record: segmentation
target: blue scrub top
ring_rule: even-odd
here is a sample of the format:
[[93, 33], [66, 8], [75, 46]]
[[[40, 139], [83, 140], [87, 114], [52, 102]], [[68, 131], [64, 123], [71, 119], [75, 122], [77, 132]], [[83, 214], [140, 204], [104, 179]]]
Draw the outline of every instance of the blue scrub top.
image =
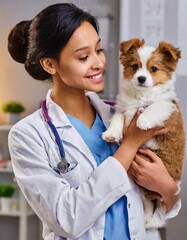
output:
[[[118, 145], [115, 143], [109, 143], [105, 142], [102, 138], [102, 134], [106, 129], [101, 119], [97, 113], [96, 118], [91, 128], [88, 128], [86, 125], [76, 118], [67, 114], [68, 119], [78, 132], [88, 146], [92, 153], [97, 163], [97, 165], [101, 164], [104, 160], [110, 156], [112, 156], [117, 149]], [[126, 196], [121, 197], [121, 198], [108, 208], [105, 216], [105, 220], [104, 239], [107, 240], [115, 240], [113, 239], [122, 240], [130, 240], [128, 224], [127, 201]]]

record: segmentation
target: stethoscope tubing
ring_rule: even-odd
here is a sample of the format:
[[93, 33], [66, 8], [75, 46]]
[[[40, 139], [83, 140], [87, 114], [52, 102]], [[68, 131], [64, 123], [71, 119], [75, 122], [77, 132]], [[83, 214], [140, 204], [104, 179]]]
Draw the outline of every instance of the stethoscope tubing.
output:
[[65, 158], [65, 152], [62, 142], [58, 133], [55, 126], [54, 125], [50, 119], [50, 118], [47, 111], [46, 105], [46, 101], [45, 99], [42, 103], [42, 106], [41, 106], [44, 118], [47, 123], [51, 129], [54, 135], [55, 139], [55, 140], [59, 148], [60, 155], [62, 159]]

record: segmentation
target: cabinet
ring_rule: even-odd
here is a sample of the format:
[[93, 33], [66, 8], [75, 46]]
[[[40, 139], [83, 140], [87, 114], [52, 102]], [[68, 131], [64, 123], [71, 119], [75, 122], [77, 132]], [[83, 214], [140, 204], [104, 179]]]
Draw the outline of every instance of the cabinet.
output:
[[[11, 206], [9, 211], [3, 211], [1, 207], [0, 210], [0, 226], [2, 226], [3, 219], [7, 218], [13, 218], [11, 217], [17, 218], [18, 224], [18, 231], [16, 231], [18, 234], [17, 238], [13, 232], [12, 235], [12, 239], [24, 240], [28, 240], [28, 239], [32, 234], [28, 232], [29, 228], [29, 217], [35, 217], [34, 219], [35, 223], [34, 225], [38, 228], [34, 230], [37, 236], [37, 237], [33, 235], [30, 239], [42, 239], [41, 236], [40, 224], [39, 220], [35, 215], [33, 211], [28, 204], [20, 190], [15, 180], [15, 179], [11, 166], [10, 162], [11, 163], [8, 159], [10, 158], [8, 148], [8, 134], [11, 127], [12, 126], [6, 125], [0, 125], [0, 149], [3, 161], [4, 159], [6, 163], [10, 163], [8, 165], [4, 167], [0, 166], [0, 183], [6, 183], [11, 184], [15, 186], [16, 190], [12, 199]], [[9, 232], [13, 226], [10, 224], [11, 226], [8, 226]], [[1, 230], [0, 231], [0, 240], [2, 233], [3, 229]]]

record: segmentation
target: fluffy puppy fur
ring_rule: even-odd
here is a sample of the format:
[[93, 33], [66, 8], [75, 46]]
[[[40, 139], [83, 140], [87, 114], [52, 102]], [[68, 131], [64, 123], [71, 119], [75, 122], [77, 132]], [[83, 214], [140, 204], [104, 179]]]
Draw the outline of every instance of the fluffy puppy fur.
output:
[[[181, 179], [184, 154], [184, 134], [182, 118], [175, 90], [175, 72], [178, 60], [181, 56], [180, 50], [165, 42], [160, 42], [157, 48], [150, 47], [144, 45], [144, 40], [136, 39], [131, 39], [131, 40], [120, 43], [120, 52], [121, 50], [120, 60], [123, 67], [123, 87], [121, 93], [118, 94], [115, 107], [116, 111], [106, 132], [103, 133], [103, 139], [109, 142], [120, 141], [123, 135], [123, 128], [128, 127], [132, 119], [138, 110], [142, 112], [137, 120], [137, 126], [141, 129], [147, 130], [159, 126], [163, 126], [168, 123], [173, 125], [172, 129], [167, 134], [155, 137], [149, 141], [142, 147], [152, 149], [162, 160], [173, 179], [180, 185]], [[162, 202], [159, 194], [144, 189], [142, 196], [145, 213], [145, 220], [146, 228], [159, 227], [163, 226], [165, 223], [165, 207]]]

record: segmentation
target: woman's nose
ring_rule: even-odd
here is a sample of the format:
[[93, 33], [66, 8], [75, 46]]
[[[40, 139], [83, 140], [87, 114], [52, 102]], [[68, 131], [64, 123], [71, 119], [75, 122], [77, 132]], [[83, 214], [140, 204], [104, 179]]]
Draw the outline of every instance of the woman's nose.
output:
[[104, 68], [106, 63], [105, 56], [104, 55], [102, 56], [95, 56], [92, 66], [93, 69], [103, 69]]

